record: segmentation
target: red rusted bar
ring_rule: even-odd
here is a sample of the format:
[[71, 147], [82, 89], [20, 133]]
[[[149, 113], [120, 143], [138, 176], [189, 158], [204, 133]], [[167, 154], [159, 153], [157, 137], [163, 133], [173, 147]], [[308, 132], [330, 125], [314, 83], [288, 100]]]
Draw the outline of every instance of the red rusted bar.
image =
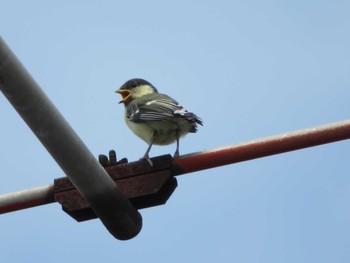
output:
[[[320, 126], [287, 133], [250, 141], [244, 143], [181, 156], [177, 159], [172, 159], [172, 163], [171, 167], [172, 175], [178, 175], [225, 165], [249, 160], [300, 149], [343, 140], [350, 139], [350, 120], [343, 121]], [[30, 189], [21, 191], [16, 193], [12, 193], [0, 196], [0, 214], [31, 207], [46, 204], [54, 201], [53, 185]], [[144, 162], [135, 162], [135, 165], [144, 165]], [[107, 172], [111, 175], [110, 169], [114, 168], [107, 168]], [[161, 159], [168, 157], [156, 157]]]
[[3, 195], [0, 195], [0, 214], [11, 212], [37, 206], [51, 203], [55, 202], [54, 197], [54, 186], [52, 183], [51, 185], [43, 186], [16, 192], [11, 193]]
[[206, 169], [249, 160], [300, 149], [338, 141], [348, 139], [350, 139], [350, 120], [344, 120], [346, 121], [337, 122], [329, 124], [291, 132], [255, 140], [235, 145], [218, 148], [201, 152], [180, 156], [180, 158], [173, 160], [173, 165], [178, 169], [175, 169], [177, 175]]

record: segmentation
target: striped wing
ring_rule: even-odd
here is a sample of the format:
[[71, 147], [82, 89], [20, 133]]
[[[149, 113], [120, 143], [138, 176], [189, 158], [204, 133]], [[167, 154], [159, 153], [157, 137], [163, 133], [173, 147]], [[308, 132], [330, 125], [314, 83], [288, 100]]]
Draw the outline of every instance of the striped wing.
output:
[[195, 122], [199, 123], [199, 119], [192, 113], [188, 112], [185, 108], [178, 104], [178, 102], [168, 96], [163, 94], [160, 96], [155, 96], [152, 94], [154, 96], [146, 96], [138, 101], [136, 100], [130, 103], [127, 107], [127, 116], [129, 120], [136, 122], [159, 121], [164, 121], [169, 120], [175, 117], [182, 117], [186, 119], [190, 122]]

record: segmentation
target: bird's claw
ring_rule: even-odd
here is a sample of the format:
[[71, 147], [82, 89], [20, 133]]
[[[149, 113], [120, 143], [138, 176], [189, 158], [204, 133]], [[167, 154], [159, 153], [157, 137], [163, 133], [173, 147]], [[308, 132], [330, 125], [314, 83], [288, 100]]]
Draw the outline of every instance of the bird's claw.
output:
[[173, 156], [173, 158], [179, 158], [179, 151], [176, 151]]
[[151, 159], [150, 159], [148, 155], [146, 155], [142, 157], [141, 160], [144, 160], [148, 162], [151, 167], [153, 167], [153, 163]]

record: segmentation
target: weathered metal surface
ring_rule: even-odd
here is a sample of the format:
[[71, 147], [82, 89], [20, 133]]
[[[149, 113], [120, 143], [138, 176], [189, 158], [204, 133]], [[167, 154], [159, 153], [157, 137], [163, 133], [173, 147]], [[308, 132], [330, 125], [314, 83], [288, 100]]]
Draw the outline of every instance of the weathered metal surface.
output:
[[173, 160], [173, 171], [175, 175], [177, 175], [211, 168], [245, 161], [300, 149], [338, 141], [348, 139], [350, 139], [350, 120], [343, 121], [286, 133], [264, 138], [254, 140], [243, 143], [200, 152], [181, 156], [178, 158]]
[[98, 157], [100, 163], [103, 167], [107, 167], [116, 165], [125, 163], [129, 163], [128, 162], [127, 158], [122, 158], [121, 160], [117, 161], [117, 156], [115, 151], [114, 150], [110, 150], [109, 153], [109, 158], [105, 155], [99, 155], [99, 159]]
[[6, 213], [22, 209], [24, 209], [55, 202], [54, 195], [54, 187], [51, 183], [51, 185], [37, 187], [30, 189], [7, 194], [5, 195], [0, 195], [0, 214]]
[[[347, 139], [350, 139], [350, 120], [344, 121], [287, 133], [265, 138], [254, 140], [239, 144], [181, 156], [176, 159], [172, 159], [169, 155], [152, 158], [155, 167], [151, 167], [148, 162], [142, 161], [126, 164], [127, 160], [123, 159], [117, 162], [114, 151], [110, 152], [110, 160], [105, 156], [100, 156], [100, 161], [108, 173], [120, 188], [123, 194], [127, 196], [135, 207], [140, 208], [144, 208], [165, 203], [173, 192], [177, 185], [176, 180], [173, 176], [179, 175], [196, 171], [267, 156]], [[75, 189], [71, 182], [67, 178], [55, 179], [55, 196], [56, 200], [63, 204], [63, 209], [69, 213], [79, 221], [90, 219], [96, 217], [85, 201]], [[31, 204], [36, 205], [41, 205], [36, 200], [45, 202], [53, 199], [53, 191], [31, 191], [34, 189], [30, 189], [21, 192], [0, 196], [0, 211], [3, 213], [26, 208]], [[23, 203], [16, 197], [25, 196], [26, 202]], [[8, 206], [8, 201], [14, 205]]]
[[[146, 161], [141, 161], [110, 166], [105, 168], [108, 173], [115, 182], [124, 196], [128, 198], [135, 207], [139, 209], [163, 204], [167, 201], [175, 189], [177, 185], [176, 179], [172, 177], [170, 169], [171, 161], [171, 156], [167, 155], [151, 159], [154, 164], [152, 168]], [[60, 178], [55, 180], [54, 186], [55, 196], [55, 200], [61, 204], [64, 211], [66, 212], [78, 221], [82, 221], [96, 218], [88, 203], [78, 192], [68, 178]]]

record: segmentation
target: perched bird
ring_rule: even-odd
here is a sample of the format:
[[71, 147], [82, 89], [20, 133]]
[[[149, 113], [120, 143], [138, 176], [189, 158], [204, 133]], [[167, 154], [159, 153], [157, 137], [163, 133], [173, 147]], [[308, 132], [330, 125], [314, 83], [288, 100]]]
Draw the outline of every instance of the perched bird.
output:
[[158, 93], [157, 89], [150, 83], [142, 79], [136, 78], [128, 81], [121, 86], [116, 92], [122, 96], [122, 100], [118, 103], [124, 103], [125, 107], [125, 120], [128, 127], [139, 137], [149, 145], [143, 157], [152, 165], [152, 163], [149, 157], [149, 153], [153, 144], [158, 145], [167, 145], [176, 141], [176, 150], [174, 156], [175, 158], [179, 156], [179, 138], [189, 133], [195, 133], [197, 130], [197, 124], [203, 125], [202, 120], [193, 113], [188, 111], [175, 100], [164, 94]]

